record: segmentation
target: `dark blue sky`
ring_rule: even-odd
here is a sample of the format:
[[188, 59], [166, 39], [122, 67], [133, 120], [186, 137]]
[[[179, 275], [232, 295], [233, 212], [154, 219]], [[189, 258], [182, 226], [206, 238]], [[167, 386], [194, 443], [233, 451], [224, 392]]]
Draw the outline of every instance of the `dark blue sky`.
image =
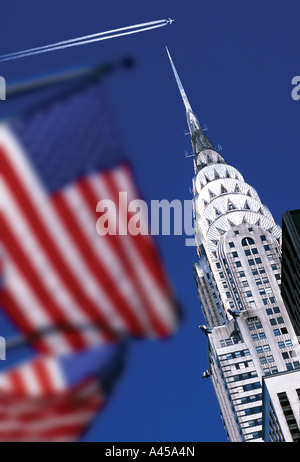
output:
[[[169, 48], [193, 108], [201, 123], [209, 125], [208, 135], [213, 143], [223, 145], [222, 154], [229, 163], [239, 169], [247, 182], [254, 186], [279, 224], [284, 211], [299, 208], [299, 157], [300, 143], [299, 120], [300, 103], [291, 99], [292, 77], [300, 74], [299, 33], [300, 6], [298, 1], [258, 0], [165, 0], [146, 2], [135, 0], [54, 0], [41, 2], [33, 0], [1, 0], [0, 54], [7, 53], [92, 33], [152, 20], [170, 17], [176, 21], [171, 25], [154, 31], [14, 61], [1, 64], [0, 71], [8, 84], [66, 69], [120, 59], [127, 54], [136, 58], [136, 67], [129, 72], [118, 72], [107, 78], [105, 84], [127, 151], [134, 164], [138, 185], [146, 199], [191, 199], [189, 189], [193, 172], [192, 160], [184, 158], [184, 149], [190, 149], [189, 138], [182, 133], [186, 126], [184, 110], [166, 54], [165, 45]], [[210, 381], [200, 378], [208, 365], [206, 338], [197, 327], [203, 320], [192, 276], [192, 265], [196, 258], [196, 249], [185, 247], [184, 237], [161, 236], [157, 239], [166, 267], [183, 307], [185, 319], [177, 335], [165, 342], [146, 342], [132, 343], [127, 368], [107, 408], [99, 416], [83, 439], [90, 441], [225, 441], [215, 396]], [[17, 107], [8, 100], [1, 106], [1, 115]]]

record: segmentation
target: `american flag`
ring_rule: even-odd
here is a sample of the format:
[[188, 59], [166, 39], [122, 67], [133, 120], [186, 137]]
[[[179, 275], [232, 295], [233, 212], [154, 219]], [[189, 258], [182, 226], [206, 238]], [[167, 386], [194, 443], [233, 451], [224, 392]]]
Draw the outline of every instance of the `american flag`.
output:
[[[124, 338], [166, 338], [175, 331], [178, 321], [177, 305], [154, 242], [149, 235], [116, 235], [98, 236], [95, 225], [100, 214], [96, 212], [97, 203], [103, 199], [112, 199], [118, 208], [118, 192], [126, 192], [130, 201], [139, 197], [131, 169], [123, 149], [100, 83], [93, 82], [22, 116], [0, 126], [0, 223], [2, 247], [2, 286], [0, 290], [0, 306], [18, 329], [31, 343], [38, 356], [28, 363], [2, 373], [0, 377], [0, 439], [27, 440], [72, 440], [79, 435], [104, 400], [97, 361], [92, 361], [94, 367], [84, 379], [81, 375], [75, 383], [69, 384], [69, 372], [62, 365], [61, 358], [70, 357], [81, 368], [83, 362], [78, 360], [82, 352], [94, 355], [94, 350], [110, 347]], [[130, 215], [120, 208], [117, 214], [117, 227], [127, 225]], [[75, 429], [69, 424], [72, 413], [86, 416]], [[56, 430], [51, 431], [45, 421], [50, 412], [52, 422], [57, 422]], [[6, 425], [16, 428], [12, 434], [5, 433]], [[22, 425], [23, 419], [28, 417], [32, 425]], [[43, 436], [40, 430], [44, 424], [47, 431]], [[79, 404], [73, 408], [70, 404], [73, 400]], [[32, 387], [38, 395], [32, 395]], [[56, 390], [57, 380], [60, 388]]]
[[126, 349], [121, 343], [116, 345], [100, 346], [74, 354], [58, 356], [37, 356], [34, 360], [24, 362], [20, 366], [12, 368], [5, 373], [0, 374], [0, 442], [11, 442], [57, 442], [76, 441], [105, 403], [106, 399], [123, 368]]

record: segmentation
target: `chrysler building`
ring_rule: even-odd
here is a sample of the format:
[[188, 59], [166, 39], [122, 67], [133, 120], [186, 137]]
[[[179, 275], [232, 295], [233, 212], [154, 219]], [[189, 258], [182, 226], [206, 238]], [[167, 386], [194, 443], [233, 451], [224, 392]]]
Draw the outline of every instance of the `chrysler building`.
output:
[[[219, 402], [220, 414], [228, 440], [233, 442], [262, 441], [300, 441], [299, 419], [300, 389], [300, 346], [281, 296], [281, 229], [275, 222], [269, 210], [261, 201], [255, 189], [247, 183], [237, 169], [227, 163], [220, 153], [216, 151], [201, 127], [192, 109], [168, 51], [171, 64], [184, 104], [194, 157], [193, 202], [194, 226], [198, 257], [193, 269], [198, 294], [205, 322], [200, 328], [207, 337], [208, 345], [208, 368], [203, 375], [212, 381]], [[290, 405], [291, 412], [286, 411]]]

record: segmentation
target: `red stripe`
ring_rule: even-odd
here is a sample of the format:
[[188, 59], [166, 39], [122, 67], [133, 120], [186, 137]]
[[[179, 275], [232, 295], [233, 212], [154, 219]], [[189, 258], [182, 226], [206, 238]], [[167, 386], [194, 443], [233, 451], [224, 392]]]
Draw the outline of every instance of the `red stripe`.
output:
[[[51, 325], [65, 324], [69, 326], [72, 321], [66, 317], [61, 311], [58, 305], [55, 303], [50, 294], [44, 286], [43, 281], [38, 276], [35, 269], [17, 241], [14, 236], [5, 220], [0, 215], [0, 225], [2, 232], [2, 238], [5, 245], [13, 260], [21, 273], [24, 280], [26, 280], [32, 291], [39, 300], [41, 308], [45, 310], [50, 320]], [[80, 332], [64, 332], [65, 339], [74, 349], [78, 349], [87, 345]], [[32, 325], [30, 331], [26, 331], [26, 335], [31, 333], [38, 328]]]
[[[62, 258], [48, 231], [32, 205], [28, 193], [21, 184], [18, 177], [7, 160], [5, 153], [0, 147], [0, 161], [3, 173], [20, 206], [24, 212], [33, 229], [48, 257], [63, 281], [70, 291], [81, 305], [86, 313], [90, 318], [91, 322], [101, 322], [102, 318], [99, 313], [98, 309], [94, 304], [85, 294], [83, 290], [75, 278], [70, 271], [67, 265]], [[103, 331], [103, 335], [107, 340], [111, 340], [115, 339], [115, 335], [107, 329]]]
[[[56, 194], [52, 199], [56, 210], [63, 220], [69, 232], [75, 241], [77, 246], [97, 281], [104, 290], [106, 295], [112, 302], [116, 310], [120, 312], [121, 316], [125, 321], [125, 324], [128, 324], [130, 332], [134, 335], [139, 336], [144, 334], [144, 330], [143, 327], [132, 311], [132, 308], [124, 296], [118, 289], [118, 281], [113, 279], [99, 259], [95, 259], [95, 252], [91, 244], [86, 238], [84, 234], [80, 228], [63, 196], [60, 194]], [[95, 239], [100, 239], [103, 237], [97, 236], [95, 231]]]
[[19, 370], [18, 369], [14, 369], [9, 372], [8, 375], [9, 380], [12, 385], [13, 389], [14, 396], [20, 397], [22, 396], [26, 396], [27, 394], [27, 389], [24, 382]]

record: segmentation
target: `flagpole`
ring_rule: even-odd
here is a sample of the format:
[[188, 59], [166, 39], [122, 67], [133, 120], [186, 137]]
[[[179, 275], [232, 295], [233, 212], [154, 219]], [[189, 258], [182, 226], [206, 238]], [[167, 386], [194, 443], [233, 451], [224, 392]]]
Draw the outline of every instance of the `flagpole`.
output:
[[108, 62], [94, 66], [88, 66], [65, 71], [58, 72], [48, 76], [33, 78], [28, 80], [17, 82], [7, 86], [6, 95], [10, 98], [19, 96], [19, 95], [61, 83], [74, 81], [86, 78], [99, 79], [119, 69], [128, 69], [134, 66], [135, 63], [133, 58], [129, 56], [126, 56], [117, 62]]
[[10, 351], [36, 342], [45, 336], [58, 334], [60, 332], [66, 332], [70, 333], [75, 332], [82, 332], [88, 330], [98, 330], [109, 333], [115, 335], [117, 339], [121, 342], [127, 341], [129, 337], [128, 333], [120, 331], [114, 331], [110, 329], [101, 322], [94, 322], [96, 323], [76, 324], [72, 325], [68, 324], [64, 324], [53, 326], [49, 326], [33, 332], [29, 334], [25, 335], [19, 335], [10, 338], [6, 340], [6, 351]]

